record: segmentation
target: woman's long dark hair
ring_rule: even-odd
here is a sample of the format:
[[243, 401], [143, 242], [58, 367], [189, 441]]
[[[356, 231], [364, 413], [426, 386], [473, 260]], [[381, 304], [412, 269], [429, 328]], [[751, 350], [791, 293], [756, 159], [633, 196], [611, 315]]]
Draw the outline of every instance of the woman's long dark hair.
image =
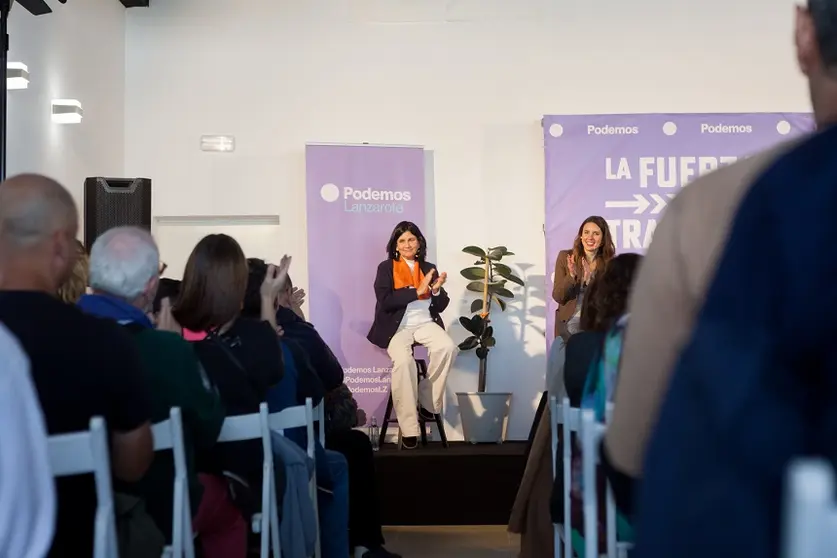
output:
[[222, 326], [238, 316], [242, 306], [248, 281], [248, 266], [243, 252], [239, 244], [232, 237], [222, 234], [213, 234], [205, 237], [195, 246], [187, 262], [179, 294], [173, 309], [173, 315], [179, 324], [192, 331], [203, 331]]
[[597, 274], [603, 273], [606, 265], [615, 255], [615, 246], [607, 222], [600, 216], [590, 216], [581, 223], [578, 232], [573, 244], [573, 253], [575, 262], [578, 281], [582, 281], [582, 263], [586, 257], [585, 249], [582, 240], [582, 233], [585, 225], [589, 223], [595, 224], [601, 231], [602, 235], [600, 244], [595, 257]]
[[412, 233], [419, 240], [419, 246], [415, 258], [420, 261], [424, 261], [426, 256], [427, 246], [426, 239], [416, 224], [408, 221], [402, 221], [394, 228], [386, 247], [388, 258], [396, 261], [399, 257], [397, 246], [398, 239], [406, 232]]
[[626, 312], [629, 294], [637, 271], [642, 259], [641, 255], [633, 253], [626, 253], [613, 258], [607, 265], [603, 273], [598, 275], [588, 288], [584, 297], [579, 325], [581, 330], [605, 332], [609, 330], [622, 315]]

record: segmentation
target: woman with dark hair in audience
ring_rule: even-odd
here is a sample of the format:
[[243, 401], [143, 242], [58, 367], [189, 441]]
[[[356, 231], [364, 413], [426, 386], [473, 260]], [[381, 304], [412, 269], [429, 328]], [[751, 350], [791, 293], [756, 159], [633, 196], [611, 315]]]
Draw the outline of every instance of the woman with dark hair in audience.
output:
[[[581, 331], [569, 337], [566, 347], [564, 377], [558, 379], [573, 407], [580, 407], [588, 373], [599, 355], [607, 333], [625, 313], [630, 289], [642, 256], [635, 254], [623, 254], [612, 259], [587, 289], [580, 317]], [[521, 533], [521, 558], [538, 558], [551, 554], [553, 541], [553, 523], [563, 523], [563, 484], [562, 461], [558, 460], [558, 469], [553, 488], [551, 445], [550, 439], [552, 418], [547, 408], [539, 420], [524, 474], [513, 509], [509, 527], [510, 531]], [[581, 530], [583, 514], [581, 508], [574, 504], [573, 509], [572, 524]]]
[[[416, 449], [419, 432], [418, 413], [433, 422], [434, 414], [441, 413], [447, 377], [459, 349], [446, 332], [440, 315], [451, 301], [443, 287], [447, 278], [446, 272], [439, 273], [435, 265], [426, 261], [427, 244], [424, 236], [414, 223], [403, 221], [394, 228], [386, 247], [388, 258], [378, 266], [374, 286], [377, 300], [373, 323], [367, 337], [376, 346], [386, 349], [393, 362], [391, 377], [392, 399], [399, 427], [403, 435], [402, 444], [405, 449]], [[415, 343], [425, 346], [429, 354], [427, 378], [417, 384], [417, 369], [412, 348]]]
[[[273, 301], [286, 280], [290, 259], [285, 257], [279, 267], [271, 266], [260, 288], [261, 309], [260, 320], [240, 317], [248, 279], [247, 263], [239, 244], [228, 235], [214, 234], [205, 237], [196, 245], [187, 262], [178, 297], [171, 311], [174, 327], [206, 333], [206, 337], [194, 344], [196, 352], [209, 377], [217, 387], [228, 416], [258, 413], [260, 404], [266, 400], [269, 389], [283, 378], [283, 360], [276, 329]], [[209, 454], [200, 456], [199, 463], [211, 473], [230, 473], [249, 484], [249, 494], [258, 494], [262, 476], [263, 455], [261, 441], [253, 441], [218, 444]], [[245, 518], [249, 518], [256, 503], [237, 498]], [[284, 474], [278, 465], [277, 489], [282, 490]], [[159, 321], [166, 321], [166, 307], [162, 304]]]

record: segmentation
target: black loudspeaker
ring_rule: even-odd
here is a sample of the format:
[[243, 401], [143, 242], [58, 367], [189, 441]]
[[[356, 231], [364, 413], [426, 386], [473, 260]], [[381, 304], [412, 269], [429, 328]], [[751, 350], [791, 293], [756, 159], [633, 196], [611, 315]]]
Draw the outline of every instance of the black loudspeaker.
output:
[[89, 252], [96, 239], [107, 230], [120, 226], [135, 226], [151, 231], [152, 184], [149, 178], [117, 178], [89, 177], [85, 180], [84, 195], [84, 240], [85, 248]]

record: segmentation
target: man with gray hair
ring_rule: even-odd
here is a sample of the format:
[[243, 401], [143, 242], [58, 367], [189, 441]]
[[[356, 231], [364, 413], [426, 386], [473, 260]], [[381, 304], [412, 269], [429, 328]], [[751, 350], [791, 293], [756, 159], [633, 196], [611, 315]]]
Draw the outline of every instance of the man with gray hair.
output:
[[[49, 435], [88, 430], [92, 416], [104, 416], [111, 436], [111, 465], [115, 478], [132, 481], [142, 478], [153, 457], [153, 442], [149, 420], [148, 387], [138, 363], [139, 357], [129, 335], [114, 324], [86, 315], [73, 306], [61, 302], [56, 296], [58, 288], [70, 274], [77, 256], [76, 237], [78, 226], [76, 206], [70, 193], [54, 180], [35, 174], [13, 176], [0, 185], [0, 319], [18, 339], [30, 362], [31, 376], [38, 394]], [[88, 556], [92, 554], [93, 528], [96, 500], [92, 475], [60, 479], [57, 483], [58, 509], [55, 535], [50, 556]]]
[[[204, 556], [244, 557], [247, 531], [241, 515], [228, 498], [226, 483], [219, 477], [197, 474], [195, 452], [209, 449], [215, 444], [225, 416], [218, 393], [207, 378], [191, 345], [175, 332], [156, 330], [149, 316], [159, 284], [159, 251], [153, 238], [147, 231], [133, 227], [117, 227], [109, 230], [99, 236], [92, 247], [90, 257], [90, 285], [92, 293], [83, 296], [77, 304], [84, 312], [114, 321], [130, 332], [139, 351], [141, 364], [153, 388], [151, 396], [151, 418], [154, 423], [168, 419], [171, 407], [179, 407], [183, 416], [184, 438], [189, 474], [189, 489], [194, 529], [203, 544]], [[174, 472], [171, 452], [158, 455], [145, 477], [137, 484], [116, 483], [116, 490], [143, 497], [148, 512], [170, 543], [172, 534], [172, 507]]]

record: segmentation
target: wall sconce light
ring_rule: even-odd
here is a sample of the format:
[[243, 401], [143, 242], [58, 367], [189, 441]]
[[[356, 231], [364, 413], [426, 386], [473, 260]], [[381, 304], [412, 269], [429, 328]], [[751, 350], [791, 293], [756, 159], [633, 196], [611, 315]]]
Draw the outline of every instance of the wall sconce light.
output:
[[16, 90], [28, 88], [29, 80], [29, 76], [28, 67], [24, 64], [20, 62], [7, 62], [6, 72], [7, 88], [9, 90]]
[[235, 140], [234, 136], [224, 135], [203, 135], [201, 139], [200, 147], [203, 152], [222, 152], [229, 153], [235, 151]]
[[70, 99], [57, 99], [52, 101], [52, 105], [51, 118], [54, 123], [65, 124], [76, 124], [82, 122], [83, 112], [81, 104], [78, 100]]

